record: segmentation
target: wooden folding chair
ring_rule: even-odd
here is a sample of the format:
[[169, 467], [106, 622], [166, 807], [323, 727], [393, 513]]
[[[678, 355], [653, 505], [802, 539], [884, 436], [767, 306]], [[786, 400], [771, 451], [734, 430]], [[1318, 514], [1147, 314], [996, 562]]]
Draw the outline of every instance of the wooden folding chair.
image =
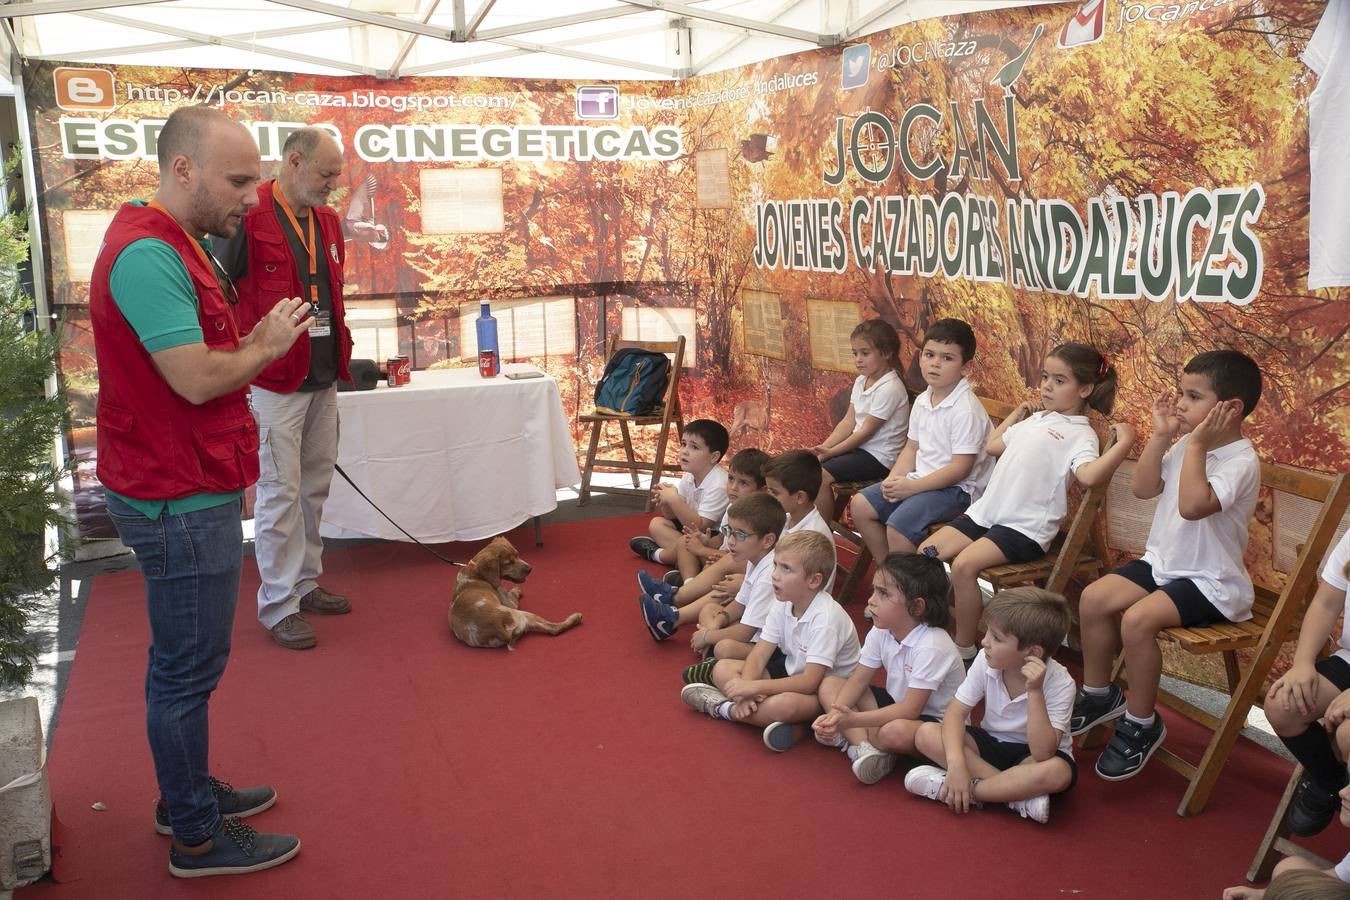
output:
[[[1281, 590], [1256, 583], [1252, 619], [1239, 623], [1224, 622], [1206, 627], [1165, 629], [1159, 636], [1194, 654], [1222, 653], [1230, 698], [1222, 717], [1215, 716], [1160, 688], [1158, 701], [1210, 729], [1213, 734], [1198, 763], [1194, 764], [1161, 746], [1155, 755], [1166, 765], [1186, 777], [1189, 783], [1176, 812], [1182, 817], [1202, 812], [1232, 747], [1245, 724], [1248, 711], [1261, 700], [1260, 692], [1284, 642], [1296, 638], [1303, 616], [1315, 590], [1320, 564], [1350, 501], [1350, 478], [1343, 474], [1331, 478], [1276, 464], [1262, 463], [1261, 486], [1322, 504], [1292, 572]], [[1079, 746], [1086, 749], [1103, 744], [1107, 725], [1084, 734]], [[1244, 671], [1238, 656], [1238, 650], [1253, 650], [1251, 661]], [[1123, 654], [1116, 662], [1114, 677], [1122, 682]]]
[[[631, 416], [592, 412], [579, 417], [580, 421], [591, 426], [589, 442], [577, 504], [584, 505], [589, 501], [591, 493], [616, 493], [650, 497], [651, 488], [659, 482], [664, 472], [680, 473], [679, 465], [666, 462], [666, 452], [671, 426], [675, 425], [677, 445], [684, 426], [678, 393], [685, 346], [684, 335], [667, 342], [625, 340], [616, 335], [612, 342], [608, 359], [621, 349], [630, 347], [669, 354], [672, 358], [672, 368], [660, 408], [647, 415]], [[636, 458], [629, 426], [660, 426], [653, 461], [647, 462]], [[596, 458], [602, 433], [611, 422], [619, 425], [625, 459]], [[620, 486], [602, 487], [592, 486], [592, 473], [597, 466], [629, 471], [633, 487]], [[651, 473], [647, 486], [640, 486], [639, 473]]]
[[832, 487], [835, 503], [834, 514], [829, 524], [831, 531], [846, 542], [857, 548], [855, 560], [852, 566], [846, 566], [841, 562], [836, 563], [836, 572], [843, 572], [845, 577], [841, 580], [836, 577], [836, 584], [842, 584], [836, 599], [841, 603], [846, 603], [854, 599], [860, 583], [873, 559], [871, 552], [859, 533], [842, 522], [843, 513], [854, 494], [875, 483], [875, 481], [859, 481], [855, 482], [833, 482]]

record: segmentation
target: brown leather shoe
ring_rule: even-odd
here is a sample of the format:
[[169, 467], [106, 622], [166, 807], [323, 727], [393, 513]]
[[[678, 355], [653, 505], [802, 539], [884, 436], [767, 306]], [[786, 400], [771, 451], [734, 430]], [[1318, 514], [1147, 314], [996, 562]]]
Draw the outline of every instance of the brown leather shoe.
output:
[[315, 647], [317, 642], [315, 633], [310, 625], [303, 617], [296, 613], [287, 616], [270, 630], [274, 640], [284, 648], [298, 650], [309, 649]]
[[304, 612], [322, 615], [337, 615], [346, 614], [351, 611], [351, 606], [347, 598], [329, 592], [321, 587], [316, 587], [299, 600], [299, 609]]

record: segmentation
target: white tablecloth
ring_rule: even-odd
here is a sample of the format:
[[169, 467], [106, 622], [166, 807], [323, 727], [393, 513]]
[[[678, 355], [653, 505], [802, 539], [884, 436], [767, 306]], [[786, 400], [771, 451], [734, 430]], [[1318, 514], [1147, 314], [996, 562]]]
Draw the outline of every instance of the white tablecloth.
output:
[[[420, 540], [430, 542], [476, 540], [498, 534], [555, 508], [557, 488], [579, 483], [580, 473], [556, 382], [550, 377], [515, 380], [505, 378], [483, 379], [475, 368], [413, 373], [410, 385], [338, 394], [340, 425], [339, 464], [374, 502]], [[320, 530], [324, 537], [408, 540], [335, 474]]]

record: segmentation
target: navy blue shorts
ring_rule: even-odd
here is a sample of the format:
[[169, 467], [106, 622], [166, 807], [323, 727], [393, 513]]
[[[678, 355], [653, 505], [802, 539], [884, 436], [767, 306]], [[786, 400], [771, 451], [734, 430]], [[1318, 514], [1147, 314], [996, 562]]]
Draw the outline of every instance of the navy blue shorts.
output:
[[1141, 559], [1132, 561], [1115, 569], [1110, 573], [1126, 579], [1150, 593], [1160, 591], [1169, 597], [1178, 611], [1181, 627], [1198, 627], [1228, 620], [1204, 595], [1190, 579], [1178, 578], [1160, 587], [1154, 579], [1151, 566]]
[[841, 455], [827, 459], [822, 464], [822, 468], [828, 472], [836, 482], [876, 481], [889, 476], [889, 468], [881, 463], [869, 452], [861, 448], [856, 448]]
[[895, 704], [895, 701], [884, 688], [874, 685], [869, 685], [869, 689], [879, 709]]
[[996, 545], [1008, 562], [1019, 563], [1037, 560], [1045, 556], [1046, 551], [1035, 541], [1020, 532], [1002, 525], [982, 526], [963, 513], [948, 524], [973, 541], [982, 538], [986, 538]]
[[786, 678], [788, 675], [786, 668], [786, 657], [783, 651], [779, 648], [775, 648], [773, 653], [765, 668], [765, 673], [769, 678], [774, 679]]
[[1338, 690], [1343, 691], [1350, 690], [1350, 663], [1340, 656], [1333, 655], [1317, 661], [1315, 668], [1318, 674], [1330, 681]]
[[[1029, 746], [1024, 743], [999, 740], [978, 726], [967, 725], [967, 733], [973, 738], [982, 759], [1001, 771], [1006, 771], [1031, 756]], [[1058, 749], [1055, 755], [1069, 763], [1071, 771], [1071, 781], [1065, 791], [1071, 790], [1076, 784], [1078, 769], [1077, 764], [1072, 755]]]
[[874, 484], [860, 492], [877, 513], [878, 519], [905, 537], [917, 547], [925, 541], [933, 524], [948, 522], [965, 512], [971, 501], [969, 494], [961, 488], [954, 486], [914, 494], [895, 502], [886, 500], [882, 494], [880, 484]]

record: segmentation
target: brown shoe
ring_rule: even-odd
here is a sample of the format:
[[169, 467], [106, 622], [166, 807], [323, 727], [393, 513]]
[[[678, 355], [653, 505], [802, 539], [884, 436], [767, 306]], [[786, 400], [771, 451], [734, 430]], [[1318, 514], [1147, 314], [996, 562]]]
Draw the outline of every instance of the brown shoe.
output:
[[347, 598], [329, 592], [321, 587], [316, 587], [299, 600], [299, 609], [304, 612], [322, 615], [337, 615], [346, 614], [351, 611], [351, 606]]
[[297, 613], [288, 615], [270, 630], [274, 640], [284, 648], [297, 650], [309, 649], [315, 647], [317, 642], [315, 633], [307, 621]]

